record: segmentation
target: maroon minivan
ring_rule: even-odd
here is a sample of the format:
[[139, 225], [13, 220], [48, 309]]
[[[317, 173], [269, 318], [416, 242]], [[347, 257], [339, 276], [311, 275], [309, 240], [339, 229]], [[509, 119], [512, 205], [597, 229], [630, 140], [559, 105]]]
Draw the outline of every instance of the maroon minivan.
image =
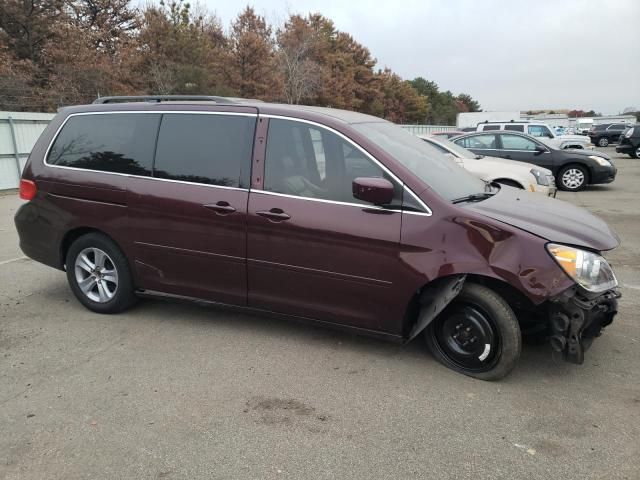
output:
[[15, 216], [22, 251], [31, 258], [64, 271], [77, 300], [96, 313], [115, 313], [133, 305], [138, 295], [164, 295], [271, 312], [340, 327], [405, 343], [422, 333], [431, 352], [440, 362], [462, 373], [485, 380], [499, 379], [511, 371], [520, 355], [522, 335], [544, 336], [566, 361], [582, 364], [586, 348], [616, 316], [618, 292], [616, 278], [601, 252], [617, 247], [619, 240], [604, 222], [582, 209], [560, 201], [479, 180], [395, 124], [371, 116], [334, 109], [261, 103], [215, 97], [200, 101], [152, 97], [141, 99], [107, 99], [95, 104], [62, 109], [38, 140], [25, 167], [19, 190], [24, 203]]

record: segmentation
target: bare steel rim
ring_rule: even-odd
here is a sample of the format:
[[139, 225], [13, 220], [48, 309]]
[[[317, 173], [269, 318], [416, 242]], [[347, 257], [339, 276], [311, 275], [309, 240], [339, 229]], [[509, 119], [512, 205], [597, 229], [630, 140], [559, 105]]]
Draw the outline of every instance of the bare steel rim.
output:
[[584, 184], [585, 180], [585, 175], [580, 169], [576, 168], [569, 168], [563, 173], [562, 178], [562, 182], [564, 186], [570, 189], [576, 189], [580, 187]]
[[118, 287], [118, 272], [112, 259], [103, 250], [93, 247], [83, 249], [77, 256], [74, 268], [76, 281], [78, 286], [85, 296], [91, 300], [98, 303], [105, 303], [111, 300], [114, 296]]

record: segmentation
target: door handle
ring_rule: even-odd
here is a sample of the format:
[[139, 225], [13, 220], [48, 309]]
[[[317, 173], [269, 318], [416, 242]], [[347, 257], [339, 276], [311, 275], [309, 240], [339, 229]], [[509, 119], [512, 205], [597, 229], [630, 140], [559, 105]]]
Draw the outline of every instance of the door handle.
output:
[[511, 159], [512, 158], [511, 155], [505, 155], [506, 160], [507, 159]]
[[209, 210], [213, 210], [216, 214], [221, 215], [227, 215], [232, 213], [237, 210], [228, 203], [229, 202], [223, 201], [219, 201], [214, 204], [207, 204], [203, 206]]
[[257, 215], [264, 217], [271, 221], [278, 222], [289, 220], [291, 217], [287, 214], [281, 209], [277, 208], [273, 208], [267, 211], [256, 211]]

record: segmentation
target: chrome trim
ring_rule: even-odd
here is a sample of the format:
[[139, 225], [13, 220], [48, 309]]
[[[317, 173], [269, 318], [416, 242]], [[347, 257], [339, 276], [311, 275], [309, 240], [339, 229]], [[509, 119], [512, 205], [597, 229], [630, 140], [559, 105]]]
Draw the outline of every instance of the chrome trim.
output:
[[173, 183], [202, 186], [216, 188], [232, 190], [249, 192], [251, 190], [248, 188], [235, 187], [227, 186], [201, 183], [197, 182], [192, 182], [180, 180], [168, 179], [158, 177], [129, 175], [131, 177], [139, 178], [148, 180], [161, 181]]
[[263, 194], [307, 201], [313, 201], [323, 203], [331, 204], [348, 206], [360, 208], [381, 210], [399, 213], [403, 212], [402, 210], [394, 209], [388, 209], [381, 207], [373, 205], [365, 204], [360, 204], [348, 202], [337, 201], [317, 198], [305, 197], [264, 190], [251, 190], [251, 194]]
[[[423, 201], [402, 181], [377, 159], [362, 147], [344, 134], [326, 125], [309, 120], [294, 117], [290, 117], [281, 115], [261, 114], [260, 117], [265, 118], [271, 118], [289, 120], [313, 125], [329, 131], [339, 136], [353, 146], [371, 160], [407, 191], [426, 211], [423, 213], [427, 216], [431, 216], [432, 212], [428, 205]], [[296, 198], [304, 198], [302, 197], [293, 197]], [[351, 204], [356, 205], [360, 206], [360, 204]]]
[[95, 115], [118, 114], [128, 114], [132, 113], [143, 114], [164, 114], [168, 113], [189, 114], [204, 114], [219, 115], [246, 116], [257, 117], [257, 113], [223, 112], [196, 111], [180, 110], [161, 110], [147, 111], [145, 110], [137, 111], [122, 110], [124, 111], [108, 111], [86, 112], [73, 113], [66, 117], [63, 122], [56, 131], [50, 142], [44, 155], [44, 165], [51, 168], [56, 168], [87, 172], [91, 172], [129, 177], [177, 183], [191, 185], [195, 185], [241, 191], [249, 191], [249, 188], [232, 187], [169, 179], [150, 176], [146, 176], [81, 168], [66, 166], [49, 164], [47, 160], [51, 147], [57, 138], [60, 132], [70, 118], [76, 116]]

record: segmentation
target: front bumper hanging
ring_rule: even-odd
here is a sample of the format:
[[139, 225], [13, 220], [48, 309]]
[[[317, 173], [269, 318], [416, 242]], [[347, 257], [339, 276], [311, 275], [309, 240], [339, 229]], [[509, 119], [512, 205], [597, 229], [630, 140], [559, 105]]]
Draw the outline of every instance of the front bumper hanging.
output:
[[617, 288], [594, 296], [583, 292], [581, 288], [576, 286], [566, 291], [551, 301], [550, 327], [552, 331], [550, 341], [553, 349], [562, 354], [563, 359], [571, 363], [582, 364], [584, 360], [584, 353], [590, 346], [594, 338], [600, 336], [604, 327], [611, 324], [617, 312], [617, 299], [622, 296]]

